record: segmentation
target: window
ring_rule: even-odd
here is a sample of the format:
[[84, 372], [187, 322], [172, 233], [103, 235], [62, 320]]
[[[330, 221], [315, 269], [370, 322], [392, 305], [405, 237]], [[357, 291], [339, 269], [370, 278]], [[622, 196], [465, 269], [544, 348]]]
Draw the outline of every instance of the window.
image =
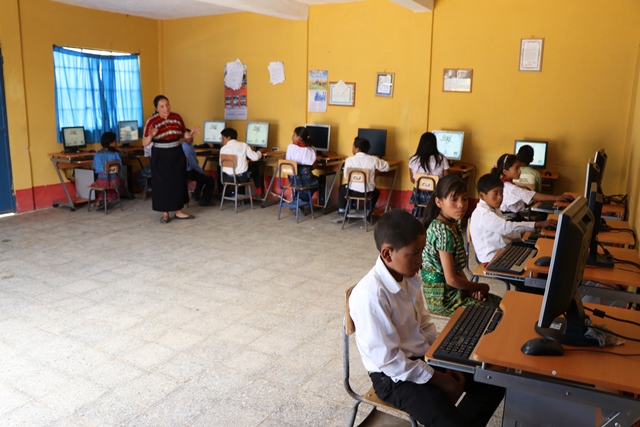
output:
[[98, 142], [103, 132], [109, 131], [118, 132], [118, 121], [137, 120], [141, 127], [143, 118], [139, 60], [139, 55], [131, 54], [69, 48], [54, 46], [54, 63], [56, 110], [59, 142], [62, 127], [85, 126], [88, 142]]

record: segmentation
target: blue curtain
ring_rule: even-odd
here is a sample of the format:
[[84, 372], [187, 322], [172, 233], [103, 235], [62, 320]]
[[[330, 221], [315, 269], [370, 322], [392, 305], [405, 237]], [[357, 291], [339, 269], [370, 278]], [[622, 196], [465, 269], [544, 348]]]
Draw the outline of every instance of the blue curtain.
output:
[[54, 65], [56, 106], [58, 130], [58, 140], [61, 141], [61, 127], [84, 126], [87, 142], [99, 142], [102, 133], [109, 131], [118, 132], [118, 121], [135, 120], [142, 126], [143, 113], [138, 55], [112, 56], [105, 56], [78, 52], [54, 46]]

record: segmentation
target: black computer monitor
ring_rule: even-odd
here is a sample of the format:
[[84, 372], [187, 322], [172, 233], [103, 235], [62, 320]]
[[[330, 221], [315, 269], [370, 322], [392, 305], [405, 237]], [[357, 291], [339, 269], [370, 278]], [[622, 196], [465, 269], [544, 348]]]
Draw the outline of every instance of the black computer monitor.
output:
[[601, 217], [603, 201], [603, 196], [596, 182], [592, 182], [588, 197], [588, 206], [594, 217], [594, 223], [587, 260], [587, 265], [599, 267], [614, 268], [614, 261], [612, 255], [602, 254], [598, 254], [598, 246], [597, 235], [606, 224], [606, 222], [603, 222]]
[[533, 159], [529, 165], [530, 167], [543, 169], [546, 168], [548, 142], [544, 141], [522, 140], [516, 140], [514, 146], [514, 154], [517, 154], [521, 147], [527, 145], [531, 146], [533, 150], [534, 155]]
[[77, 152], [81, 148], [86, 147], [85, 131], [83, 126], [78, 126], [74, 127], [62, 127], [62, 139], [64, 147], [64, 152]]
[[267, 147], [268, 142], [269, 126], [269, 122], [247, 122], [246, 139], [246, 143], [253, 147], [263, 148]]
[[318, 124], [306, 124], [305, 127], [310, 135], [311, 143], [317, 152], [325, 152], [329, 151], [330, 143], [330, 133], [331, 129], [330, 125]]
[[594, 218], [587, 204], [587, 199], [579, 197], [563, 210], [559, 215], [551, 262], [539, 319], [535, 327], [536, 332], [543, 337], [555, 340], [563, 344], [585, 346], [598, 344], [598, 340], [585, 337], [587, 329], [585, 323], [586, 317], [580, 295], [577, 290], [582, 280], [590, 244], [594, 223]]
[[589, 197], [589, 193], [592, 187], [592, 183], [596, 183], [599, 188], [600, 178], [600, 170], [598, 166], [593, 162], [589, 162], [587, 165], [586, 174], [584, 195], [586, 199]]
[[370, 143], [370, 148], [368, 154], [373, 155], [380, 157], [385, 156], [386, 151], [386, 147], [387, 129], [376, 129], [360, 128], [359, 127], [357, 137], [367, 139]]
[[458, 131], [435, 130], [431, 132], [436, 136], [438, 151], [444, 155], [449, 160], [461, 160], [464, 137], [464, 132]]
[[211, 145], [216, 144], [222, 144], [222, 138], [221, 131], [225, 129], [226, 124], [225, 121], [205, 121], [203, 128], [203, 142]]
[[601, 187], [605, 169], [606, 168], [607, 158], [604, 147], [596, 152], [594, 158], [594, 162], [599, 168], [599, 172], [600, 172], [598, 184]]
[[137, 120], [131, 120], [129, 121], [118, 121], [118, 130], [119, 140], [122, 145], [125, 146], [129, 145], [130, 142], [139, 140], [139, 124]]

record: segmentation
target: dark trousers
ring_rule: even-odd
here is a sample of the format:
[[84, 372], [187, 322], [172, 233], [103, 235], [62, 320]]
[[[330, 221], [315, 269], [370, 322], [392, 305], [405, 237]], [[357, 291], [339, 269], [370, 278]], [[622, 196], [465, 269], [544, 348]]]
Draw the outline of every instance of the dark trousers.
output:
[[[248, 170], [246, 172], [236, 175], [236, 181], [239, 183], [243, 183], [253, 179], [256, 189], [260, 195], [264, 188], [263, 177], [262, 179], [259, 163], [255, 162], [250, 162], [248, 166]], [[222, 192], [222, 187], [225, 182], [229, 183], [233, 183], [233, 176], [225, 173], [221, 172], [221, 178], [220, 182], [219, 191]], [[240, 194], [244, 194], [244, 188], [240, 188], [239, 191]]]
[[420, 384], [407, 381], [394, 382], [391, 378], [382, 373], [371, 373], [371, 378], [374, 389], [379, 398], [392, 404], [411, 415], [420, 423], [427, 427], [485, 427], [505, 395], [503, 388], [475, 382], [472, 375], [465, 373], [465, 395], [457, 407], [447, 397], [439, 388], [428, 383]]
[[203, 173], [200, 173], [194, 170], [187, 170], [187, 180], [192, 181], [196, 181], [196, 186], [194, 192], [194, 200], [201, 200], [206, 202], [211, 201], [212, 196], [215, 186], [215, 179], [212, 177]]
[[[342, 212], [346, 209], [347, 199], [346, 201], [347, 186], [346, 184], [339, 187], [339, 208]], [[371, 205], [367, 207], [369, 211], [372, 211], [375, 207], [380, 194], [380, 192], [376, 187], [372, 192], [366, 193], [372, 195]], [[350, 189], [348, 195], [356, 197], [365, 197], [365, 194], [360, 192], [354, 191]]]

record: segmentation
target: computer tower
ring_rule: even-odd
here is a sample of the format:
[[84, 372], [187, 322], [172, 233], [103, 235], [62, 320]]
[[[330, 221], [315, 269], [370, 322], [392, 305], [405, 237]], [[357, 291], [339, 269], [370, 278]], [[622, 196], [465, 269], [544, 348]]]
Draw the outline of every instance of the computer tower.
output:
[[90, 169], [76, 168], [74, 171], [75, 178], [76, 196], [78, 198], [83, 198], [88, 199], [89, 195], [89, 187], [94, 181], [94, 170]]

